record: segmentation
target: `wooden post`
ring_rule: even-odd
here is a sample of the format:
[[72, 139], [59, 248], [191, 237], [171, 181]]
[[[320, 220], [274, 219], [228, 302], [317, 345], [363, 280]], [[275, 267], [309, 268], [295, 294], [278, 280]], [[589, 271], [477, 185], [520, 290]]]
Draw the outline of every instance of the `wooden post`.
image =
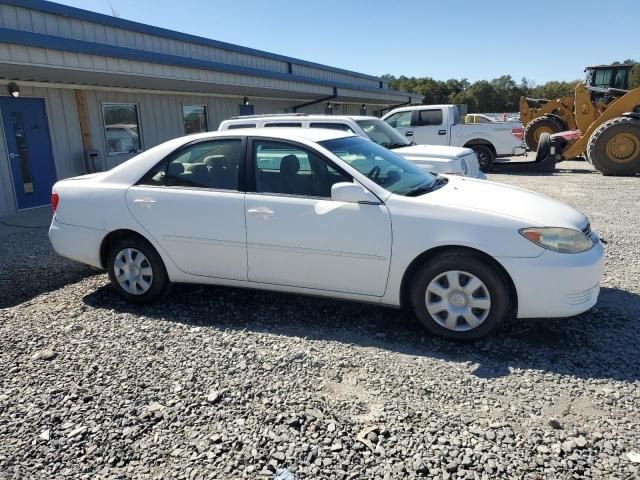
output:
[[79, 90], [75, 89], [75, 96], [83, 147], [85, 168], [87, 173], [92, 173], [96, 167], [95, 165], [89, 165], [89, 153], [92, 149], [90, 134], [90, 129], [86, 101], [86, 92], [83, 90]]

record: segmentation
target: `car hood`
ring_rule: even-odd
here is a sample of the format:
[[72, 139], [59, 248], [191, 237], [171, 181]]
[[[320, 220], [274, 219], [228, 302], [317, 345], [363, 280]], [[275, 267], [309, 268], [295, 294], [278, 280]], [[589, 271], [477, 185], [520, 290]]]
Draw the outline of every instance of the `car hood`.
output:
[[455, 147], [436, 145], [414, 145], [410, 146], [393, 149], [393, 152], [407, 158], [412, 157], [421, 158], [458, 159], [473, 152], [471, 149], [459, 147]]
[[586, 216], [571, 206], [567, 204], [534, 192], [498, 183], [461, 177], [448, 177], [449, 181], [444, 187], [416, 198], [416, 200], [431, 204], [444, 205], [487, 212], [519, 219], [527, 226], [537, 226], [560, 227], [582, 230], [588, 222]]

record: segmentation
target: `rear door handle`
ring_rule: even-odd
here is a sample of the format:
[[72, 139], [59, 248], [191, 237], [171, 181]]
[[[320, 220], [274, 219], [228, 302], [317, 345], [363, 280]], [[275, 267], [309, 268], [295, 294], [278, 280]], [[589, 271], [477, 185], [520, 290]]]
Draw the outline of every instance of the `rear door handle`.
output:
[[150, 198], [137, 198], [135, 199], [134, 199], [133, 203], [137, 205], [149, 208], [156, 204], [156, 201]]
[[413, 131], [407, 131], [405, 134], [406, 137], [412, 137], [413, 135]]
[[274, 216], [274, 211], [268, 208], [264, 207], [261, 207], [257, 208], [252, 208], [247, 211], [248, 214], [252, 216], [256, 216], [264, 219], [269, 218]]
[[448, 130], [441, 129], [443, 130], [438, 130], [438, 135], [446, 135], [447, 131]]

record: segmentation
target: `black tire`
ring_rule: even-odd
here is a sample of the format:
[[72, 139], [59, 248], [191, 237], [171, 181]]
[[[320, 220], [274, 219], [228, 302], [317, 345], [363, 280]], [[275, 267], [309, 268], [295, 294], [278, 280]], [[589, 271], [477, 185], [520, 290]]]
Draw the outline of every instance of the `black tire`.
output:
[[541, 134], [537, 148], [536, 155], [536, 162], [539, 163], [543, 161], [550, 155], [551, 151], [551, 141], [550, 134], [546, 132]]
[[[424, 328], [434, 335], [452, 340], [465, 341], [471, 341], [479, 339], [497, 330], [507, 321], [515, 316], [515, 306], [512, 301], [512, 293], [510, 284], [502, 271], [481, 255], [462, 250], [450, 250], [426, 262], [415, 274], [412, 281], [410, 293], [411, 306], [414, 313]], [[463, 331], [449, 329], [439, 323], [444, 319], [437, 320], [427, 309], [427, 289], [430, 283], [444, 273], [450, 271], [456, 271], [467, 272], [482, 281], [488, 290], [490, 301], [490, 308], [487, 316], [477, 327]], [[456, 318], [457, 324], [462, 319]]]
[[496, 157], [494, 151], [487, 145], [480, 144], [478, 145], [472, 145], [468, 147], [474, 150], [478, 159], [479, 165], [481, 171], [486, 173], [491, 171]]
[[[145, 304], [154, 302], [163, 296], [167, 293], [170, 285], [169, 279], [163, 262], [160, 256], [152, 245], [144, 239], [134, 236], [119, 240], [112, 245], [108, 253], [106, 267], [111, 284], [116, 291], [126, 300], [131, 303], [140, 304]], [[120, 284], [117, 279], [116, 269], [121, 270], [116, 267], [116, 257], [127, 249], [134, 249], [143, 254], [147, 261], [141, 265], [145, 268], [149, 266], [153, 275], [144, 277], [150, 282], [150, 287], [143, 293], [136, 294], [126, 291]]]
[[532, 121], [528, 123], [524, 130], [524, 139], [527, 146], [531, 151], [537, 151], [541, 133], [547, 133], [551, 134], [560, 132], [566, 130], [565, 126], [557, 118], [548, 116], [542, 116], [532, 120]]
[[[621, 176], [631, 176], [640, 172], [640, 120], [630, 117], [615, 117], [605, 122], [594, 131], [589, 140], [587, 147], [587, 157], [594, 167], [604, 175]], [[616, 151], [611, 151], [607, 147], [616, 136], [622, 136], [623, 147], [619, 151], [622, 156], [616, 157]]]

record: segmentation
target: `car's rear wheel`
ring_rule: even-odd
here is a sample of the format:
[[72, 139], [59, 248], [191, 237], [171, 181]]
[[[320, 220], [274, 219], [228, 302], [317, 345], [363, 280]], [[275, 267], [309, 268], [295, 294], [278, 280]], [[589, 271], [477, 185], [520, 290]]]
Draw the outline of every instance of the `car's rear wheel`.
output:
[[473, 149], [476, 154], [478, 160], [479, 166], [481, 171], [485, 173], [489, 172], [492, 170], [495, 159], [495, 155], [493, 151], [489, 146], [480, 144], [470, 146], [469, 148]]
[[415, 274], [411, 292], [411, 301], [414, 312], [421, 324], [430, 332], [441, 337], [457, 340], [475, 340], [485, 336], [494, 331], [515, 314], [512, 302], [511, 287], [501, 270], [478, 254], [462, 251], [449, 251], [427, 262]]
[[153, 246], [141, 238], [131, 237], [116, 241], [110, 248], [107, 260], [108, 275], [112, 285], [121, 296], [130, 302], [141, 304], [153, 302], [164, 295], [168, 289], [169, 282], [165, 267], [161, 258]]

